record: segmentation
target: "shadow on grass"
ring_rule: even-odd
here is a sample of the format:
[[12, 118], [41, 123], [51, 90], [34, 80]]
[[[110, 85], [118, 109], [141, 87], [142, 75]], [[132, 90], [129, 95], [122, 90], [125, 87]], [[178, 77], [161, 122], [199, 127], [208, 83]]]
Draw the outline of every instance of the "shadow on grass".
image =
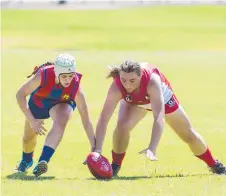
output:
[[[210, 173], [198, 174], [183, 174], [179, 173], [177, 174], [168, 174], [164, 175], [160, 174], [155, 174], [148, 176], [149, 175], [137, 176], [117, 176], [110, 179], [97, 179], [93, 177], [91, 178], [86, 178], [86, 180], [95, 180], [104, 181], [121, 180], [127, 180], [129, 181], [143, 179], [150, 180], [148, 179], [166, 178], [180, 178], [193, 177], [197, 177], [201, 178], [207, 176], [214, 175]], [[54, 177], [56, 176], [40, 176], [38, 177], [27, 175], [27, 173], [14, 173], [9, 175], [5, 176], [7, 177], [2, 177], [10, 180], [16, 180], [33, 181], [37, 181], [54, 180], [60, 180]], [[74, 179], [70, 179], [70, 180], [74, 180], [78, 178], [72, 178]]]
[[103, 181], [120, 180], [134, 180], [145, 179], [149, 180], [147, 179], [163, 178], [178, 178], [195, 177], [200, 177], [200, 178], [205, 176], [214, 175], [210, 173], [209, 174], [205, 173], [207, 174], [184, 174], [178, 173], [180, 174], [168, 174], [164, 175], [160, 174], [158, 175], [156, 174], [148, 176], [147, 175], [141, 176], [121, 176], [113, 177], [112, 179], [102, 180], [104, 179], [89, 178], [86, 180], [98, 180]]
[[55, 176], [42, 176], [38, 177], [32, 176], [29, 175], [28, 177], [27, 173], [14, 173], [9, 175], [8, 176], [7, 174], [6, 179], [14, 180], [18, 180], [31, 181], [39, 181], [50, 180], [54, 180], [55, 178]]
[[169, 174], [163, 175], [161, 174], [157, 175], [159, 174], [155, 174], [148, 176], [121, 176], [115, 177], [112, 179], [117, 180], [131, 180], [146, 179], [164, 178], [179, 178], [194, 177], [202, 177], [210, 175], [213, 175], [211, 174], [183, 174], [180, 173], [176, 174]]

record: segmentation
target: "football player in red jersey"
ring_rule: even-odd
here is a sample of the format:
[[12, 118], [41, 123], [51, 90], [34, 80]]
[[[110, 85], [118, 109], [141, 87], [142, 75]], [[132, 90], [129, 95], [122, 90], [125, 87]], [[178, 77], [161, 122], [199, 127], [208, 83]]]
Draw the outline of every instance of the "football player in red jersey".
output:
[[96, 144], [95, 151], [101, 153], [104, 139], [108, 123], [118, 103], [120, 103], [117, 124], [113, 136], [112, 163], [113, 175], [117, 175], [128, 147], [130, 136], [130, 131], [135, 127], [138, 122], [144, 118], [148, 111], [152, 111], [154, 120], [152, 128], [152, 132], [149, 146], [144, 150], [140, 152], [145, 154], [149, 159], [153, 161], [157, 160], [156, 155], [157, 149], [163, 130], [165, 120], [175, 132], [189, 147], [194, 155], [204, 161], [210, 168], [213, 173], [220, 174], [226, 174], [226, 167], [212, 156], [211, 152], [201, 136], [193, 128], [188, 117], [176, 97], [171, 87], [169, 82], [163, 74], [154, 66], [147, 63], [136, 62], [128, 60], [124, 62], [118, 67], [113, 67], [110, 72], [107, 78], [113, 78], [113, 81], [110, 87], [101, 113], [96, 128]]
[[[85, 97], [81, 87], [80, 82], [82, 75], [75, 71], [76, 65], [74, 57], [69, 54], [61, 54], [56, 57], [55, 63], [48, 62], [38, 67], [36, 67], [32, 74], [27, 77], [31, 77], [18, 91], [16, 95], [17, 101], [20, 108], [26, 117], [24, 130], [22, 159], [19, 165], [17, 167], [15, 171], [24, 172], [33, 165], [33, 154], [36, 144], [38, 135], [45, 135], [47, 130], [44, 127], [44, 119], [51, 118], [53, 122], [52, 127], [46, 138], [42, 153], [36, 166], [33, 171], [34, 176], [39, 176], [47, 171], [49, 161], [59, 144], [63, 136], [67, 124], [74, 110], [77, 106], [82, 122], [92, 149], [95, 145], [95, 139], [93, 127], [89, 116], [88, 109]], [[29, 101], [27, 105], [26, 97], [30, 95]]]

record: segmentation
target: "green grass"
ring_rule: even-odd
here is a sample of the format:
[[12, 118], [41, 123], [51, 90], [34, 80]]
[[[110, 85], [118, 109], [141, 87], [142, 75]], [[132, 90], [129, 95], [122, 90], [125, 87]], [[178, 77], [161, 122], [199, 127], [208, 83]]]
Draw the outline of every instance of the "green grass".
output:
[[[133, 130], [130, 145], [119, 178], [108, 181], [99, 181], [94, 179], [86, 167], [82, 163], [89, 151], [88, 141], [84, 133], [77, 110], [69, 123], [63, 139], [49, 165], [49, 172], [37, 179], [33, 177], [31, 169], [26, 175], [13, 175], [12, 171], [21, 156], [21, 141], [23, 134], [24, 117], [16, 104], [15, 94], [17, 90], [32, 70], [33, 66], [48, 60], [53, 60], [58, 52], [64, 50], [69, 51], [77, 58], [78, 71], [83, 73], [82, 85], [86, 95], [92, 120], [95, 127], [110, 81], [104, 79], [107, 72], [107, 64], [118, 63], [127, 58], [150, 62], [158, 65], [169, 79], [180, 101], [191, 119], [192, 124], [205, 139], [215, 156], [226, 163], [225, 101], [226, 93], [225, 77], [226, 69], [226, 7], [209, 6], [203, 7], [176, 7], [156, 7], [107, 11], [2, 11], [2, 146], [2, 157], [1, 162], [2, 182], [1, 193], [5, 196], [69, 196], [73, 195], [114, 196], [182, 196], [226, 196], [226, 177], [213, 175], [209, 173], [204, 163], [193, 157], [187, 146], [166, 126], [158, 151], [159, 162], [147, 162], [145, 158], [136, 153], [148, 146], [150, 136], [152, 117], [151, 113]], [[116, 123], [117, 113], [116, 111], [109, 125], [103, 152], [111, 161], [111, 136]], [[45, 137], [40, 136], [34, 157], [36, 162], [39, 157]], [[52, 127], [49, 119], [46, 123], [46, 128]]]
[[50, 49], [95, 50], [181, 50], [182, 48], [185, 50], [221, 50], [225, 49], [226, 41], [226, 9], [224, 6], [186, 7], [177, 6], [173, 7], [153, 7], [148, 8], [113, 10], [75, 11], [77, 10], [53, 11], [22, 11], [7, 10], [2, 12], [2, 26], [3, 44], [4, 48], [12, 47], [17, 48], [25, 47], [28, 48]]

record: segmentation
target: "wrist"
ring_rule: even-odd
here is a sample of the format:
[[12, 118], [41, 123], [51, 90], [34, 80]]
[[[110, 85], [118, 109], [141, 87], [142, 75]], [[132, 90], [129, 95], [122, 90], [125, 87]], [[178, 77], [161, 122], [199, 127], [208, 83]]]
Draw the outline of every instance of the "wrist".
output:
[[102, 150], [98, 149], [95, 149], [94, 152], [96, 152], [100, 154], [101, 154]]
[[35, 119], [30, 110], [28, 109], [27, 113], [26, 111], [25, 114], [25, 115], [28, 121], [31, 122], [35, 121]]
[[31, 123], [35, 121], [35, 118], [29, 116], [27, 117], [26, 117], [29, 123]]
[[96, 142], [95, 137], [91, 137], [93, 138], [90, 138], [90, 143], [91, 147], [95, 149], [96, 145]]
[[91, 152], [94, 152], [95, 150], [95, 146], [91, 146]]

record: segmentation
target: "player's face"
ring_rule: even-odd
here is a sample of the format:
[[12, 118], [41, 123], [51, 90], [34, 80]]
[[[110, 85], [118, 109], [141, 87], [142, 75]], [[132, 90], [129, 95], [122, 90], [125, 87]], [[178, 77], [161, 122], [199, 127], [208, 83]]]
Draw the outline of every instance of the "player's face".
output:
[[120, 74], [120, 80], [123, 86], [128, 93], [130, 93], [135, 90], [139, 88], [141, 79], [141, 76], [139, 76], [134, 72], [127, 73], [123, 71], [121, 71]]
[[67, 73], [63, 74], [60, 74], [59, 76], [59, 80], [62, 86], [65, 87], [69, 87], [72, 80], [74, 76], [74, 73]]

